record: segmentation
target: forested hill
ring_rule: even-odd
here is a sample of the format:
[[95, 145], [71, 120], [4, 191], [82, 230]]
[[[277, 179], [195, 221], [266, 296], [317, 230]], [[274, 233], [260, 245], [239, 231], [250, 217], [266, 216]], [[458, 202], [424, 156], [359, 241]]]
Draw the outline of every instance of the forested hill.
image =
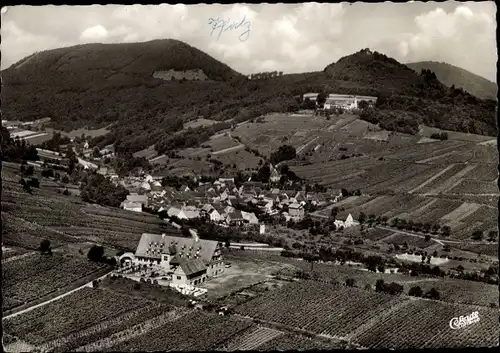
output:
[[[82, 127], [97, 128], [112, 125], [111, 132], [94, 142], [102, 145], [114, 143], [118, 152], [134, 152], [155, 144], [159, 152], [195, 146], [217, 129], [227, 128], [232, 123], [248, 120], [270, 112], [294, 112], [302, 107], [296, 97], [308, 92], [342, 93], [380, 96], [379, 103], [375, 111], [363, 116], [390, 129], [412, 133], [420, 123], [446, 129], [496, 136], [495, 112], [496, 102], [480, 100], [461, 90], [451, 89], [440, 83], [432, 72], [426, 71], [419, 74], [383, 54], [362, 51], [341, 59], [323, 71], [289, 75], [260, 80], [250, 80], [205, 53], [182, 42], [168, 39], [128, 44], [87, 44], [37, 53], [22, 60], [2, 72], [2, 118], [10, 120], [29, 120], [45, 117], [52, 118], [54, 128], [68, 131]], [[201, 128], [181, 133], [184, 122], [199, 117], [225, 122], [210, 128]]]
[[325, 75], [332, 80], [346, 82], [352, 87], [357, 87], [360, 91], [370, 89], [378, 95], [377, 110], [372, 112], [368, 112], [362, 117], [374, 123], [379, 123], [387, 129], [415, 133], [418, 129], [419, 123], [440, 128], [468, 133], [474, 133], [492, 136], [497, 136], [496, 121], [496, 101], [480, 99], [458, 87], [446, 87], [432, 70], [424, 69], [418, 72], [381, 53], [373, 52], [368, 49], [364, 49], [358, 52], [340, 59], [335, 63], [328, 65], [324, 70]]
[[497, 84], [488, 80], [485, 78], [458, 67], [446, 63], [430, 61], [422, 61], [424, 62], [409, 63], [405, 65], [419, 73], [423, 68], [434, 72], [439, 80], [444, 84], [449, 87], [455, 86], [457, 88], [461, 88], [473, 95], [479, 98], [486, 99], [497, 99]]

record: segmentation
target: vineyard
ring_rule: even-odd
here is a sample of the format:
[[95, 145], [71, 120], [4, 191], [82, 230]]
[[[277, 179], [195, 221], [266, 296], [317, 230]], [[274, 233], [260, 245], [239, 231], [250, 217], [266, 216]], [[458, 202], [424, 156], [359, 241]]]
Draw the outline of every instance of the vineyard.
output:
[[96, 272], [105, 268], [105, 265], [92, 262], [85, 259], [80, 259], [68, 257], [55, 253], [51, 256], [41, 255], [37, 252], [26, 256], [3, 263], [2, 287], [3, 295], [3, 307], [5, 311], [48, 294], [73, 282], [80, 278]]
[[96, 242], [126, 250], [135, 248], [142, 232], [179, 234], [174, 228], [170, 227], [155, 216], [146, 214], [137, 214], [118, 209], [112, 209], [83, 203], [78, 199], [70, 196], [66, 196], [44, 189], [44, 180], [41, 180], [41, 189], [35, 189], [31, 195], [23, 191], [21, 185], [5, 180], [2, 186], [2, 217], [5, 222], [6, 231], [4, 235], [4, 244], [30, 249], [37, 249], [41, 240], [45, 238], [50, 240], [53, 247], [66, 243], [87, 242]]
[[60, 299], [22, 314], [15, 316], [3, 321], [4, 328], [6, 332], [31, 344], [38, 345], [52, 341], [83, 330], [98, 323], [111, 319], [129, 311], [152, 305], [150, 301], [139, 298], [116, 294], [104, 290], [92, 288], [84, 288]]
[[217, 350], [227, 351], [248, 350], [253, 350], [269, 341], [270, 341], [283, 334], [283, 332], [276, 330], [264, 327], [256, 327], [252, 326], [240, 334], [225, 342]]
[[336, 338], [344, 337], [368, 320], [389, 309], [396, 304], [406, 299], [398, 297], [347, 287], [309, 281], [292, 283], [280, 289], [272, 291], [250, 301], [235, 307], [236, 312], [240, 314], [293, 327]]
[[169, 322], [146, 333], [112, 347], [112, 351], [163, 351], [167, 350], [182, 351], [195, 351], [210, 350], [214, 349], [233, 336], [249, 328], [252, 324], [251, 322], [230, 317], [221, 316], [201, 311], [194, 311], [172, 322]]
[[[354, 335], [353, 340], [368, 348], [377, 349], [381, 348], [388, 349], [456, 348], [469, 347], [491, 347], [498, 346], [499, 342], [498, 312], [496, 310], [456, 304], [451, 304], [421, 299], [412, 301], [407, 305], [397, 310], [389, 312], [381, 317], [372, 325]], [[479, 322], [458, 330], [454, 330], [449, 327], [449, 321], [454, 317], [464, 316], [479, 310]]]
[[258, 351], [307, 351], [312, 350], [329, 351], [339, 349], [345, 349], [345, 344], [339, 342], [327, 341], [296, 335], [285, 333], [255, 348]]

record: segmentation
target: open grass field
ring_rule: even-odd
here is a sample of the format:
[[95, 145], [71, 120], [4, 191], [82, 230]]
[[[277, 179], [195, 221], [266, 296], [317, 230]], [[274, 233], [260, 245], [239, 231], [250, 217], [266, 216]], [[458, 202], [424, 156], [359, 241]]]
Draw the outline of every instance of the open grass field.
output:
[[95, 137], [102, 136], [108, 133], [109, 131], [106, 127], [105, 128], [97, 129], [90, 129], [82, 128], [70, 131], [70, 132], [61, 131], [57, 131], [50, 128], [46, 128], [45, 132], [60, 132], [62, 135], [70, 137], [70, 138], [79, 137], [83, 134], [85, 134], [85, 136], [91, 137]]
[[194, 129], [203, 126], [209, 126], [214, 124], [218, 122], [213, 120], [202, 118], [198, 118], [198, 119], [190, 121], [184, 124], [184, 129], [192, 128]]
[[423, 249], [435, 243], [431, 240], [427, 241], [424, 238], [416, 237], [399, 233], [394, 233], [393, 235], [383, 239], [383, 242], [390, 244], [393, 244], [401, 246], [406, 243], [410, 247]]
[[211, 147], [213, 150], [215, 152], [227, 149], [238, 146], [239, 144], [238, 142], [234, 140], [229, 136], [225, 134], [221, 135], [217, 135], [216, 137], [213, 137], [208, 141], [205, 144]]

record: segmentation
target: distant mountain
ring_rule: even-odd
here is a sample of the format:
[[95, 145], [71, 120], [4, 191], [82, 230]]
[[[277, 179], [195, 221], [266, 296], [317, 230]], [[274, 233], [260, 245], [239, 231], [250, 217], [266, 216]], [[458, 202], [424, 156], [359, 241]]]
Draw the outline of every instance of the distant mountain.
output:
[[367, 86], [379, 92], [394, 93], [412, 93], [414, 89], [420, 82], [419, 76], [412, 70], [405, 65], [383, 54], [366, 49], [364, 49], [356, 53], [341, 58], [335, 63], [328, 65], [324, 70], [325, 74], [331, 79], [343, 81], [356, 82], [361, 86]]
[[423, 68], [434, 72], [439, 80], [444, 84], [449, 87], [453, 85], [458, 88], [462, 88], [471, 94], [479, 98], [486, 99], [497, 99], [497, 84], [486, 79], [480, 76], [463, 69], [446, 63], [430, 61], [422, 61], [424, 62], [409, 63], [405, 65], [419, 73]]
[[113, 79], [117, 76], [127, 75], [132, 76], [152, 77], [154, 72], [172, 70], [202, 70], [211, 80], [226, 81], [242, 75], [203, 52], [181, 41], [170, 39], [165, 39], [139, 43], [106, 44], [86, 44], [35, 53], [23, 59], [6, 70], [14, 75], [14, 71], [20, 75], [30, 72], [36, 72], [40, 75], [59, 75], [68, 74], [75, 76], [83, 72], [93, 71], [92, 77], [97, 78]]

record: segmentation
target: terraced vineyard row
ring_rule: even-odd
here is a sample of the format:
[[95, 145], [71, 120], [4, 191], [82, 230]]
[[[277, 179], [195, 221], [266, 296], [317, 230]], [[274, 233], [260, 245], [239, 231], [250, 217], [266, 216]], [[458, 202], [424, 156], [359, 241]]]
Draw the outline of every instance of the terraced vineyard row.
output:
[[[420, 299], [413, 301], [408, 305], [391, 313], [386, 317], [356, 335], [353, 339], [365, 347], [374, 349], [381, 348], [387, 349], [436, 348], [481, 347], [491, 347], [498, 346], [499, 340], [498, 314], [495, 310], [463, 305], [444, 303]], [[452, 318], [471, 314], [474, 310], [479, 312], [480, 321], [462, 329], [454, 330], [449, 327], [449, 322]]]
[[242, 334], [238, 335], [222, 345], [223, 346], [217, 350], [229, 351], [246, 350], [254, 350], [260, 346], [273, 339], [283, 334], [283, 332], [265, 327], [252, 327], [244, 331]]
[[166, 350], [183, 351], [195, 351], [210, 350], [215, 348], [235, 335], [247, 329], [254, 324], [245, 320], [241, 320], [231, 317], [225, 317], [201, 311], [195, 311], [176, 320], [168, 323], [139, 336], [135, 337], [130, 340], [120, 343], [112, 347], [112, 351], [162, 351]]
[[40, 345], [85, 329], [99, 322], [111, 319], [131, 310], [137, 309], [144, 306], [151, 306], [150, 302], [141, 298], [111, 293], [100, 289], [90, 288], [84, 288], [63, 298], [20, 315], [12, 317], [3, 321], [4, 331], [13, 335], [31, 344]]
[[3, 269], [3, 281], [2, 285], [3, 297], [3, 306], [4, 310], [10, 309], [31, 301], [48, 294], [73, 282], [81, 278], [105, 268], [105, 265], [96, 263], [83, 259], [68, 258], [57, 254], [50, 256], [46, 256], [37, 253], [17, 259], [4, 264]]
[[338, 349], [345, 349], [346, 345], [342, 342], [326, 341], [318, 339], [314, 339], [302, 336], [290, 334], [283, 334], [259, 346], [254, 350], [261, 351], [308, 351], [313, 350], [328, 351]]
[[333, 337], [343, 337], [367, 320], [390, 307], [403, 299], [373, 292], [309, 281], [293, 283], [282, 288], [263, 295], [255, 299], [240, 305], [235, 309], [239, 314], [279, 323], [288, 326], [308, 330]]

